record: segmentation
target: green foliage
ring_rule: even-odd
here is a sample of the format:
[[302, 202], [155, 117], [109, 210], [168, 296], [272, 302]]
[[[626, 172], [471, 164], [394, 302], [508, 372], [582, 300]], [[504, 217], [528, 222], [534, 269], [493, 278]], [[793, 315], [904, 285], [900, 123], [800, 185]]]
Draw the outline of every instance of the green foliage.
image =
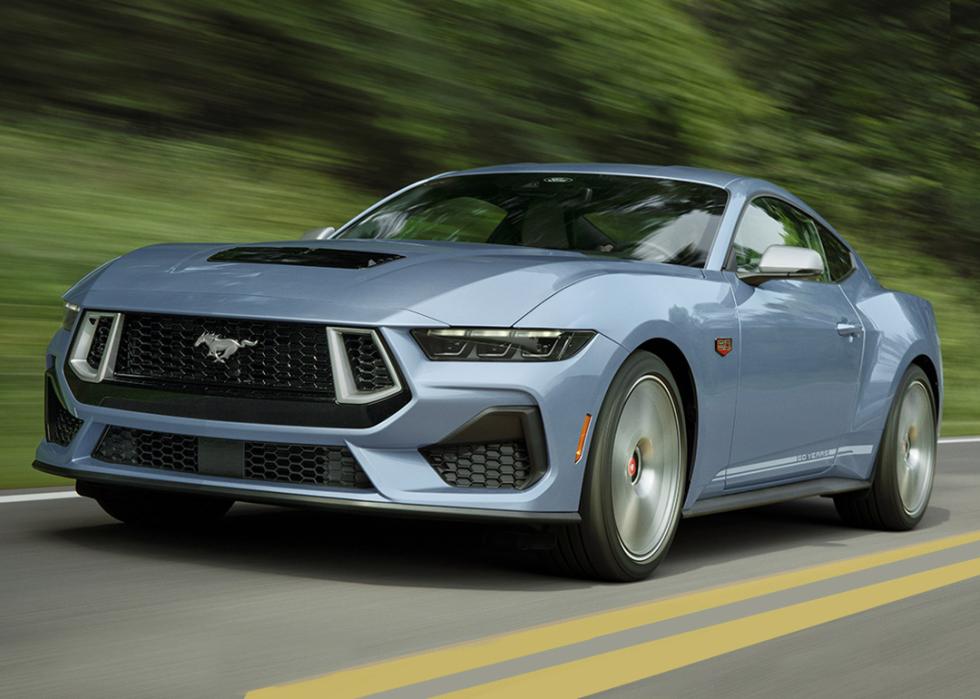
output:
[[276, 2], [178, 0], [81, 4], [67, 0], [6, 0], [0, 7], [0, 238], [5, 264], [0, 271], [0, 398], [7, 447], [0, 452], [0, 486], [47, 482], [27, 468], [41, 430], [39, 385], [44, 344], [59, 320], [59, 294], [94, 265], [139, 245], [167, 240], [253, 240], [296, 237], [306, 227], [340, 223], [380, 194], [435, 171], [506, 161], [616, 161], [704, 165], [770, 177], [806, 198], [857, 246], [883, 283], [926, 296], [936, 307], [944, 344], [948, 390], [944, 431], [980, 433], [979, 367], [973, 358], [979, 333], [980, 192], [980, 43], [975, 18], [956, 6], [952, 25], [943, 5], [874, 3], [692, 0], [627, 0], [607, 4], [570, 0], [519, 0]]

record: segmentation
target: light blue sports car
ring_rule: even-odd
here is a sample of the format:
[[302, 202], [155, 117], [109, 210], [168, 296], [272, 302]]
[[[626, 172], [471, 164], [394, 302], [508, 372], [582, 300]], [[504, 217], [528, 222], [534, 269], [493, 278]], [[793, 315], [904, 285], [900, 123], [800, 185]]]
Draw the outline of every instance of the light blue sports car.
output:
[[799, 199], [768, 182], [715, 171], [677, 167], [521, 164], [441, 174], [388, 196], [337, 230], [315, 230], [300, 242], [158, 245], [134, 251], [93, 271], [66, 294], [66, 320], [46, 351], [46, 437], [37, 450], [36, 468], [76, 479], [78, 491], [124, 522], [202, 525], [223, 515], [235, 500], [445, 517], [513, 520], [553, 533], [553, 558], [575, 573], [615, 581], [646, 577], [665, 556], [681, 518], [814, 495], [832, 495], [843, 519], [860, 526], [909, 530], [922, 518], [931, 494], [942, 393], [941, 353], [931, 304], [919, 298], [884, 289], [828, 223]]

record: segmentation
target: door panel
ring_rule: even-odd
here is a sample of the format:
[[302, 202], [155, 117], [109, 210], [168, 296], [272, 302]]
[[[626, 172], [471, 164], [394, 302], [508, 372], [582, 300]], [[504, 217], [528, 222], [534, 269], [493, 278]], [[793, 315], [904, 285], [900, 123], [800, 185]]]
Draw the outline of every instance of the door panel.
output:
[[[758, 287], [749, 286], [731, 275], [741, 328], [739, 355], [739, 388], [730, 466], [726, 471], [726, 490], [818, 475], [832, 466], [842, 434], [849, 432], [854, 413], [862, 354], [859, 319], [837, 285], [810, 281], [769, 281]], [[856, 331], [845, 331], [837, 326], [856, 326]]]
[[770, 280], [754, 287], [740, 280], [737, 273], [730, 273], [740, 325], [739, 384], [731, 458], [725, 473], [725, 489], [755, 487], [816, 476], [833, 466], [841, 437], [850, 431], [855, 409], [863, 349], [863, 328], [856, 312], [836, 282], [842, 272], [840, 255], [831, 250], [830, 263], [816, 220], [780, 198], [764, 196], [747, 203], [736, 230], [733, 248], [734, 266], [742, 275], [757, 272], [761, 257], [771, 245], [789, 245], [816, 250], [824, 264], [824, 273], [814, 280]]

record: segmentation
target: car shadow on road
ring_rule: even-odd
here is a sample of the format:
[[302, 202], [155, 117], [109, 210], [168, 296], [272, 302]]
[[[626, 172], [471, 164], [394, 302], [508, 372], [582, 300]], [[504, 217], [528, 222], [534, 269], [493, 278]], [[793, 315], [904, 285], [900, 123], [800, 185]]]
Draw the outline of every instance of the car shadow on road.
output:
[[[830, 498], [808, 498], [769, 506], [698, 518], [683, 521], [669, 555], [661, 567], [660, 575], [670, 575], [693, 571], [707, 565], [715, 565], [732, 560], [770, 554], [779, 555], [788, 549], [807, 548], [846, 548], [849, 540], [865, 536], [872, 532], [847, 526], [839, 518]], [[949, 520], [950, 511], [931, 505], [917, 529], [924, 530], [938, 526]], [[894, 544], [895, 548], [903, 544], [899, 534]]]
[[[112, 523], [52, 530], [48, 534], [70, 543], [119, 556], [184, 562], [282, 575], [405, 587], [513, 590], [553, 590], [586, 587], [597, 583], [564, 577], [549, 570], [539, 549], [548, 545], [549, 537], [538, 532], [483, 524], [396, 519], [240, 505], [222, 522], [210, 531], [145, 530]], [[868, 534], [842, 525], [829, 500], [816, 498], [749, 510], [684, 520], [668, 557], [656, 576], [672, 576], [751, 556], [775, 554], [802, 547], [843, 547], [848, 539]], [[949, 511], [932, 507], [919, 527], [937, 527], [949, 518]]]

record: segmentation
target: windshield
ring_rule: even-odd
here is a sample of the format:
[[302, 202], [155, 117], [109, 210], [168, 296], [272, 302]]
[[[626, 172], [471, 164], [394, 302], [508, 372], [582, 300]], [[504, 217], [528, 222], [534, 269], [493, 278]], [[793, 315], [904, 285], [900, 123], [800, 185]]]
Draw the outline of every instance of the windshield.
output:
[[703, 267], [727, 199], [726, 191], [713, 186], [658, 178], [589, 174], [522, 173], [518, 174], [456, 176], [436, 180], [408, 190], [344, 229], [338, 237], [350, 239], [402, 239], [494, 244], [575, 251], [593, 255], [643, 260], [696, 267]]

